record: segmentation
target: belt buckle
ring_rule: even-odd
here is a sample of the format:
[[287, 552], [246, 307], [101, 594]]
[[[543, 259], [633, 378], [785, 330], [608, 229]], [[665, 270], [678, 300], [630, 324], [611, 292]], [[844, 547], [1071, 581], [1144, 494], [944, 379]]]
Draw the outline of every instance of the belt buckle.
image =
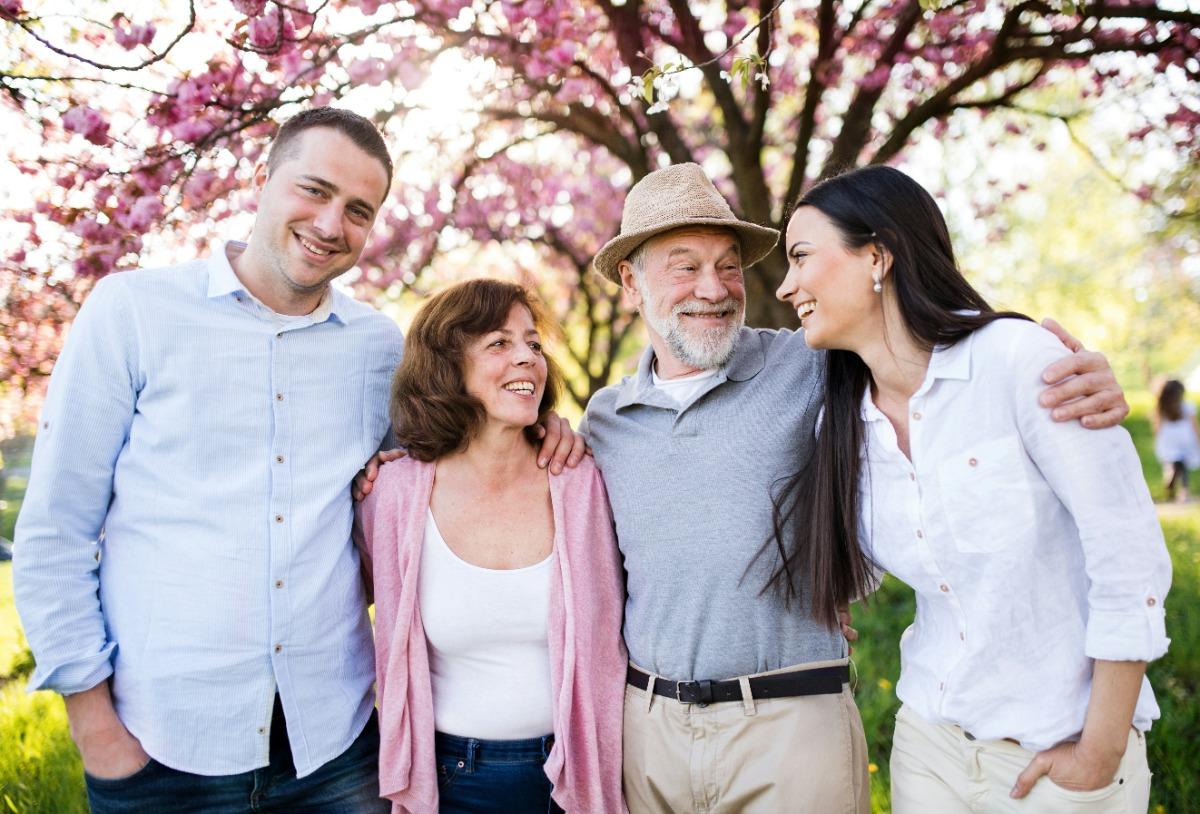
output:
[[[676, 700], [681, 703], [695, 703], [702, 707], [712, 703], [714, 699], [712, 686], [713, 682], [710, 680], [696, 680], [694, 681], [681, 681], [676, 683], [675, 694]], [[684, 700], [681, 694], [686, 684], [689, 690], [695, 696], [695, 700]]]

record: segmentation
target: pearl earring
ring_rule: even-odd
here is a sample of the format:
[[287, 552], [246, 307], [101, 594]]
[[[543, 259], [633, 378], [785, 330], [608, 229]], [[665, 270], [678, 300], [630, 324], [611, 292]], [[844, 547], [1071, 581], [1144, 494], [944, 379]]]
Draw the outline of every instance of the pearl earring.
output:
[[881, 280], [877, 275], [873, 278], [874, 280], [873, 290], [876, 294], [880, 294], [882, 291], [882, 285]]

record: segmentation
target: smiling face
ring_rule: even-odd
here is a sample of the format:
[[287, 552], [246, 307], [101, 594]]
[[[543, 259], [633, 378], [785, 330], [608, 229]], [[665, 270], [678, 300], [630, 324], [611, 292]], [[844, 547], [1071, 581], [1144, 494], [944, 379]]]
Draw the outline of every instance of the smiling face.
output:
[[503, 326], [473, 339], [467, 346], [463, 355], [465, 385], [467, 392], [483, 404], [488, 423], [504, 427], [523, 428], [536, 424], [547, 378], [547, 363], [532, 313], [523, 305], [514, 303]]
[[381, 163], [340, 132], [326, 127], [315, 127], [298, 134], [286, 158], [269, 171], [265, 163], [256, 168], [254, 183], [259, 193], [257, 217], [247, 250], [235, 263], [235, 269], [249, 289], [269, 307], [281, 313], [308, 313], [318, 305], [330, 281], [352, 268], [358, 260], [388, 188], [387, 172]]
[[848, 249], [839, 230], [825, 215], [812, 206], [801, 206], [788, 222], [785, 239], [789, 270], [777, 293], [778, 298], [792, 305], [800, 317], [807, 344], [814, 348], [855, 350], [866, 340], [875, 336], [883, 321], [882, 296], [873, 290], [875, 277], [883, 278], [886, 274], [883, 256], [875, 244], [870, 244], [859, 250]]
[[744, 321], [745, 291], [739, 244], [734, 233], [726, 229], [684, 227], [655, 237], [642, 246], [642, 268], [627, 260], [619, 263], [622, 285], [643, 316], [658, 360], [658, 374], [666, 379], [721, 366], [732, 356], [738, 333]]

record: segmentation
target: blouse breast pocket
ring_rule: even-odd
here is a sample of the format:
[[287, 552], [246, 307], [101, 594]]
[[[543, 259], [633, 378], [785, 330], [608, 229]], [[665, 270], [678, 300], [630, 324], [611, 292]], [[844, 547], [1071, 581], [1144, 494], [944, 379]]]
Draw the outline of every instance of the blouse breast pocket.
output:
[[1013, 549], [1022, 540], [1032, 539], [1036, 522], [1034, 499], [1027, 471], [1027, 458], [1018, 436], [1012, 435], [981, 442], [966, 444], [961, 451], [943, 460], [937, 467], [938, 484], [947, 521], [957, 550], [966, 553], [991, 553]]

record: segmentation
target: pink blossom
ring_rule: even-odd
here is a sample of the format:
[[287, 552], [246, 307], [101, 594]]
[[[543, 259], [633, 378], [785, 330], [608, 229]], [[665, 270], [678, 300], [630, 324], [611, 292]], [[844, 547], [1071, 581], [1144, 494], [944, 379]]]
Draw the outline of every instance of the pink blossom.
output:
[[22, 0], [0, 0], [0, 16], [15, 18], [19, 17], [23, 13]]
[[249, 41], [255, 48], [267, 50], [277, 47], [281, 42], [281, 29], [279, 16], [275, 14], [256, 18], [251, 20], [248, 27]]
[[254, 18], [260, 16], [263, 12], [265, 8], [267, 0], [231, 0], [232, 5], [240, 12], [248, 17]]
[[109, 124], [100, 113], [85, 105], [77, 105], [66, 112], [62, 118], [62, 124], [66, 130], [80, 134], [89, 141], [98, 145], [103, 145], [107, 143], [107, 133]]
[[113, 19], [113, 37], [122, 48], [130, 50], [140, 45], [149, 45], [152, 41], [156, 32], [156, 28], [152, 22], [141, 25], [134, 24], [122, 14], [116, 14]]
[[118, 222], [126, 229], [137, 232], [145, 232], [154, 224], [164, 211], [163, 205], [159, 197], [147, 195], [139, 198], [128, 209], [117, 216]]

